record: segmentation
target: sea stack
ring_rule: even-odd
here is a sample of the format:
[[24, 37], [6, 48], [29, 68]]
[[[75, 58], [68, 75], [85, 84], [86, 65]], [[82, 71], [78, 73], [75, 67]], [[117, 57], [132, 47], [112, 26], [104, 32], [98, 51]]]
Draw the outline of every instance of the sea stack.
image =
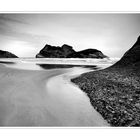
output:
[[96, 49], [87, 49], [80, 51], [75, 51], [72, 46], [70, 46], [66, 44], [62, 45], [61, 47], [57, 46], [53, 46], [46, 44], [44, 48], [36, 55], [36, 58], [94, 58], [98, 59], [109, 58], [100, 51]]
[[67, 58], [94, 58], [98, 59], [109, 58], [100, 51], [96, 49], [86, 49], [81, 51], [75, 52], [73, 53], [68, 55]]
[[69, 55], [71, 53], [75, 52], [71, 46], [65, 44], [61, 47], [57, 46], [53, 46], [46, 44], [44, 48], [36, 55], [36, 58], [66, 58], [68, 54]]

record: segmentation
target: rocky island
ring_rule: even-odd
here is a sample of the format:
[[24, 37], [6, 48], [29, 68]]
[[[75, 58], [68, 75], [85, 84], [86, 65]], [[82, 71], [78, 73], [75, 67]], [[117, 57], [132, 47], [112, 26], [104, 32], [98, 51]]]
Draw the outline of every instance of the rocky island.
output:
[[100, 51], [96, 49], [88, 49], [76, 52], [73, 48], [73, 47], [66, 44], [62, 45], [62, 47], [56, 46], [52, 46], [47, 44], [36, 56], [36, 58], [95, 58], [100, 59], [107, 58], [107, 56], [105, 55]]
[[80, 77], [72, 79], [71, 81], [78, 85], [84, 92], [86, 92], [89, 98], [92, 105], [103, 117], [111, 126], [140, 126], [140, 37], [139, 37], [136, 42], [124, 55], [117, 63], [110, 67], [102, 70], [86, 73], [81, 75]]

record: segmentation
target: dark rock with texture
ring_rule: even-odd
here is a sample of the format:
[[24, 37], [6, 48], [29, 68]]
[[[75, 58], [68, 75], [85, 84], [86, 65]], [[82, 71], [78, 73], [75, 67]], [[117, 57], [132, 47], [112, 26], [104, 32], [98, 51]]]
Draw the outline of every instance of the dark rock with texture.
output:
[[120, 60], [120, 61], [117, 62], [114, 66], [122, 67], [136, 65], [139, 61], [140, 63], [140, 36], [139, 36], [136, 42], [123, 56]]
[[90, 101], [93, 106], [111, 126], [130, 126], [136, 126], [134, 127], [140, 126], [140, 37], [139, 37], [136, 42], [123, 56], [117, 63], [112, 66], [102, 70], [96, 71], [92, 71], [88, 73], [85, 73], [76, 78], [72, 79], [71, 80], [71, 81], [79, 86], [81, 90], [82, 90], [87, 93], [87, 94], [90, 99]]
[[68, 55], [67, 57], [70, 58], [96, 58], [100, 59], [107, 58], [107, 56], [106, 56], [100, 51], [96, 49], [88, 49], [84, 50], [76, 52], [73, 53]]
[[61, 47], [58, 47], [49, 45], [45, 45], [45, 46], [36, 56], [36, 58], [102, 58], [100, 59], [104, 58], [107, 58], [107, 56], [106, 56], [100, 51], [96, 49], [88, 49], [76, 52], [71, 46], [65, 44]]
[[0, 58], [19, 58], [17, 56], [7, 51], [0, 50]]
[[71, 46], [64, 44], [62, 47], [62, 49], [66, 56], [68, 56], [70, 54], [75, 52], [75, 51]]
[[46, 46], [39, 52], [40, 53], [35, 56], [38, 58], [43, 58], [41, 57], [52, 58], [66, 58], [68, 54], [69, 55], [71, 53], [75, 52], [71, 46], [65, 44], [61, 47], [52, 46], [47, 44], [48, 45], [44, 45]]

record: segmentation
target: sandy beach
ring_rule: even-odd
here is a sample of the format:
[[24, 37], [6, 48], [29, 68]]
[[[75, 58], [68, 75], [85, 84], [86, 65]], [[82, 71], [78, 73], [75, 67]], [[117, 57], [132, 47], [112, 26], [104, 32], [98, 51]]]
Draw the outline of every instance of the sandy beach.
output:
[[78, 68], [63, 69], [43, 70], [31, 70], [25, 69], [27, 70], [6, 67], [0, 63], [0, 79], [1, 77], [0, 84], [0, 126], [57, 126], [55, 127], [64, 126], [107, 126], [109, 125], [103, 118], [91, 105], [89, 99], [86, 94], [82, 91], [76, 86], [70, 82], [70, 78], [77, 76], [82, 73], [89, 71], [88, 69]]

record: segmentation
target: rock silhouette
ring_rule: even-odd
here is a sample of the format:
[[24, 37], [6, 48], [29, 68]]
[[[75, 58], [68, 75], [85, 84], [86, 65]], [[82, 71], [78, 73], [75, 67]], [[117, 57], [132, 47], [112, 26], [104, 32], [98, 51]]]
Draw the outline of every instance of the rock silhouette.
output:
[[0, 50], [0, 58], [19, 58], [17, 56], [7, 51]]
[[120, 67], [133, 66], [137, 64], [139, 62], [140, 64], [140, 36], [139, 36], [136, 42], [123, 56], [120, 60], [121, 61], [119, 61], [113, 66], [117, 67]]
[[47, 44], [36, 56], [36, 58], [102, 58], [100, 59], [105, 58], [107, 58], [107, 56], [106, 56], [100, 51], [96, 49], [88, 49], [76, 52], [73, 48], [73, 47], [66, 44], [62, 45], [62, 47], [57, 46], [56, 48], [56, 46], [52, 46]]
[[106, 56], [100, 51], [96, 49], [88, 49], [84, 50], [77, 52], [72, 53], [67, 56], [69, 58], [99, 58], [101, 59], [104, 58], [108, 57]]
[[46, 44], [44, 48], [39, 52], [40, 53], [35, 56], [38, 58], [43, 58], [41, 57], [52, 58], [66, 58], [68, 54], [69, 55], [71, 53], [75, 52], [71, 46], [65, 44], [61, 47], [57, 46], [58, 47], [54, 46], [53, 46]]

